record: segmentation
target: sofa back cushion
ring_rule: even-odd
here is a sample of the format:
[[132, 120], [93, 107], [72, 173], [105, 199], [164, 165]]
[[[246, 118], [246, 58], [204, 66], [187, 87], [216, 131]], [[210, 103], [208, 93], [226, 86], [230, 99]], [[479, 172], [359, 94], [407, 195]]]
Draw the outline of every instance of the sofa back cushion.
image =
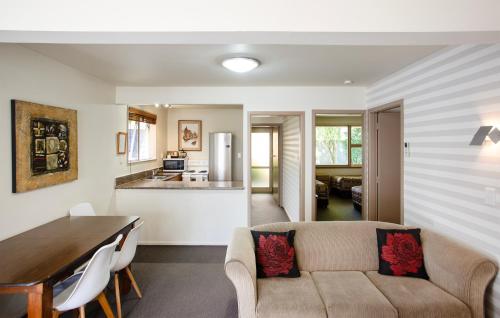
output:
[[297, 261], [299, 269], [305, 271], [338, 271], [345, 270], [368, 271], [373, 271], [378, 269], [378, 257], [376, 228], [391, 229], [405, 229], [406, 227], [395, 224], [379, 222], [334, 221], [332, 222], [304, 222], [296, 223], [292, 222], [268, 224], [256, 226], [252, 228], [253, 230], [283, 232], [291, 230], [296, 230], [294, 243], [297, 257]]

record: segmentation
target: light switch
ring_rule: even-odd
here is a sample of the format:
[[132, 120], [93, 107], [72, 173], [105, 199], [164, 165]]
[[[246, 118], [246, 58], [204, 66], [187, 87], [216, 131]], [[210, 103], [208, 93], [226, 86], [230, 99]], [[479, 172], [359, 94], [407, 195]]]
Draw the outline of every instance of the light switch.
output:
[[485, 190], [485, 204], [491, 206], [495, 206], [496, 204], [496, 189], [491, 187], [486, 187]]

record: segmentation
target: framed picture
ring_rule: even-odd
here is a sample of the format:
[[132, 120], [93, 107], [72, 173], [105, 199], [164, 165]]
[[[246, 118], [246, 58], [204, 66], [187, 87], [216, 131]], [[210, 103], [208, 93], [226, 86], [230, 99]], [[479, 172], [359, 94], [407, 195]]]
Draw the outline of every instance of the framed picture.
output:
[[77, 111], [63, 108], [16, 100], [11, 100], [12, 136], [12, 193], [28, 191], [75, 180], [78, 176]]
[[185, 151], [202, 151], [202, 120], [178, 120], [178, 149]]
[[126, 154], [127, 148], [127, 133], [123, 132], [118, 132], [117, 135], [116, 145], [117, 149], [117, 154]]

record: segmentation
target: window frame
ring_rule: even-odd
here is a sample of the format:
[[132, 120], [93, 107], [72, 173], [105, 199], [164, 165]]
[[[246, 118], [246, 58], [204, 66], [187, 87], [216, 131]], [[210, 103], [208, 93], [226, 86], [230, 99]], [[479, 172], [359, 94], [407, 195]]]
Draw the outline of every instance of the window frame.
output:
[[157, 131], [156, 122], [157, 116], [154, 114], [135, 108], [130, 107], [128, 111], [127, 128], [127, 133], [130, 137], [129, 127], [131, 122], [136, 123], [137, 131], [137, 160], [130, 160], [130, 152], [131, 146], [127, 150], [127, 163], [131, 164], [152, 161], [156, 161], [158, 157], [158, 153], [155, 144], [155, 150], [153, 158], [141, 159], [140, 156], [140, 142], [141, 138], [140, 127], [141, 122], [144, 123], [155, 126], [155, 131], [154, 142], [157, 143]]
[[[363, 148], [363, 127], [361, 124], [355, 125], [342, 125], [338, 124], [336, 125], [315, 125], [315, 134], [316, 138], [315, 147], [314, 151], [316, 152], [317, 146], [318, 145], [316, 129], [320, 127], [347, 127], [348, 131], [348, 165], [330, 165], [318, 164], [315, 162], [316, 167], [321, 168], [360, 168], [364, 164], [353, 164], [352, 161], [351, 148]], [[359, 127], [362, 129], [361, 144], [355, 144], [351, 143], [351, 133], [352, 127]]]

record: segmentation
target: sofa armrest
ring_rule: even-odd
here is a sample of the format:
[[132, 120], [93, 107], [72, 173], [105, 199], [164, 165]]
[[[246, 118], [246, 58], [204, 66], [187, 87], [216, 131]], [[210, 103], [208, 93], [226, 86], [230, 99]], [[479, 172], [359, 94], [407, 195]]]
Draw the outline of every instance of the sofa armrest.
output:
[[423, 230], [422, 233], [422, 240], [424, 255], [425, 265], [431, 281], [436, 285], [453, 295], [468, 305], [474, 318], [484, 317], [484, 298], [487, 287], [497, 273], [497, 265], [489, 258], [480, 253], [469, 248], [462, 244], [430, 231]]
[[237, 292], [238, 308], [240, 318], [256, 318], [257, 288], [256, 265], [253, 239], [249, 228], [236, 228], [233, 234], [232, 240], [228, 246], [225, 261], [225, 273], [232, 282]]

